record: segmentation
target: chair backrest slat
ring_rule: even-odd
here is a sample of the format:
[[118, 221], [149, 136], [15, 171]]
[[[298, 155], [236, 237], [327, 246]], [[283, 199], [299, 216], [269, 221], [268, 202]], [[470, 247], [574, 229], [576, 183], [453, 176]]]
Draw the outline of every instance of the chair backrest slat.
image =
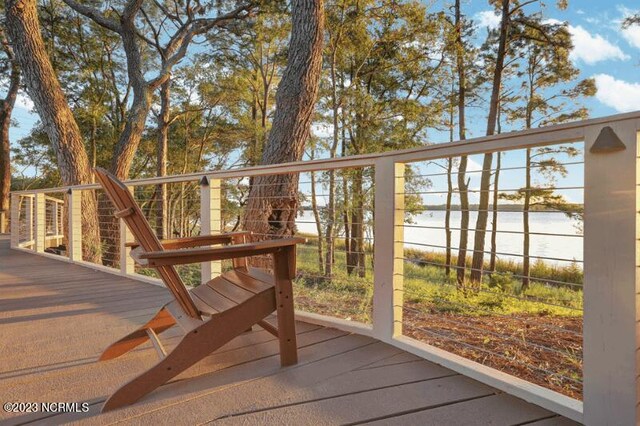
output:
[[[96, 168], [95, 173], [109, 198], [115, 206], [117, 210], [121, 212], [127, 211], [131, 214], [123, 215], [122, 218], [138, 242], [145, 251], [163, 251], [162, 245], [154, 233], [128, 188], [112, 174], [101, 168]], [[192, 318], [200, 319], [200, 313], [189, 293], [174, 267], [170, 266], [160, 266], [155, 268], [163, 281], [185, 313]]]

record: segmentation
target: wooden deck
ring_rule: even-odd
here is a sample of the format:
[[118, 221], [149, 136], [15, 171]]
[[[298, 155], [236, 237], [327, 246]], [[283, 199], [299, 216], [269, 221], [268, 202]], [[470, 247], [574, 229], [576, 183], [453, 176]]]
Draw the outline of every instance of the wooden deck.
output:
[[[8, 250], [8, 240], [0, 239], [0, 402], [89, 402], [87, 413], [46, 414], [41, 412], [26, 414], [0, 413], [1, 424], [57, 424], [75, 421], [90, 424], [132, 423], [141, 424], [203, 424], [290, 424], [301, 425], [362, 423], [415, 425], [569, 425], [574, 423], [547, 411], [373, 339], [337, 330], [299, 322], [297, 327], [300, 362], [296, 366], [280, 369], [277, 342], [273, 336], [258, 328], [241, 336], [133, 406], [102, 415], [99, 410], [106, 397], [127, 380], [157, 361], [156, 354], [150, 344], [116, 360], [99, 363], [96, 359], [104, 347], [145, 321], [170, 296], [163, 288], [39, 256]], [[169, 348], [180, 338], [174, 329], [161, 336]]]

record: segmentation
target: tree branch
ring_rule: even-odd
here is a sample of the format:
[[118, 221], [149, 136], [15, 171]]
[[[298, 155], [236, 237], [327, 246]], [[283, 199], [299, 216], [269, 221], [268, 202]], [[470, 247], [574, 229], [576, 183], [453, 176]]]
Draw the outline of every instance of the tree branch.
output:
[[222, 27], [230, 21], [238, 19], [245, 19], [250, 16], [252, 9], [256, 6], [252, 1], [226, 13], [213, 18], [189, 20], [180, 28], [167, 44], [164, 50], [166, 56], [161, 70], [157, 77], [149, 82], [149, 85], [153, 90], [163, 84], [169, 77], [173, 66], [183, 59], [193, 38], [210, 30], [215, 27]]
[[98, 10], [88, 6], [78, 3], [74, 0], [63, 0], [66, 4], [78, 13], [87, 17], [91, 19], [99, 25], [105, 28], [120, 34], [121, 28], [119, 23], [113, 20], [106, 17], [103, 13]]

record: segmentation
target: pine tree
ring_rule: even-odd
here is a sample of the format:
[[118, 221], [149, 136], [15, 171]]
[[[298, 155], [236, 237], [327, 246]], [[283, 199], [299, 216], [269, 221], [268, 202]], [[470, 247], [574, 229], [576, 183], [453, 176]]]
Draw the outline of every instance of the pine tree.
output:
[[[510, 57], [516, 57], [518, 46], [528, 39], [536, 39], [543, 43], [547, 41], [547, 35], [544, 27], [540, 27], [537, 13], [526, 13], [525, 9], [536, 3], [542, 3], [536, 0], [524, 2], [517, 0], [494, 0], [494, 5], [500, 16], [500, 23], [497, 29], [495, 52], [495, 60], [492, 65], [493, 69], [486, 136], [495, 135], [501, 95], [503, 90], [503, 74]], [[484, 263], [485, 238], [486, 234], [490, 192], [491, 174], [493, 163], [493, 153], [486, 153], [483, 158], [477, 221], [475, 227], [474, 250], [470, 278], [473, 285], [478, 287], [482, 278]], [[558, 7], [562, 8], [566, 7], [566, 2], [558, 1]]]
[[[511, 108], [509, 112], [510, 121], [522, 121], [527, 130], [537, 125], [546, 125], [588, 118], [588, 109], [574, 104], [582, 98], [595, 95], [596, 90], [594, 80], [588, 79], [574, 83], [579, 75], [579, 71], [568, 57], [572, 47], [570, 36], [566, 24], [545, 23], [538, 17], [533, 20], [537, 28], [534, 32], [525, 27], [523, 38], [527, 41], [522, 48], [524, 65], [521, 75], [522, 79], [522, 103]], [[523, 256], [522, 289], [526, 290], [529, 286], [530, 278], [530, 234], [529, 213], [532, 208], [539, 207], [564, 211], [571, 216], [575, 214], [561, 195], [555, 193], [552, 186], [555, 175], [567, 175], [567, 169], [559, 158], [572, 158], [579, 154], [576, 148], [569, 146], [559, 146], [525, 150], [525, 186], [515, 194], [502, 194], [500, 198], [523, 202]], [[534, 171], [546, 179], [544, 186], [535, 185], [533, 181]], [[542, 33], [544, 38], [538, 37]]]

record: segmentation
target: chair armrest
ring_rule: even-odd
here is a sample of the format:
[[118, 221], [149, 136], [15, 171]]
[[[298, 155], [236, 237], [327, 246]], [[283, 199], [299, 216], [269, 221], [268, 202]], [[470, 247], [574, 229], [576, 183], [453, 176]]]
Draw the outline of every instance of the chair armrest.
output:
[[254, 256], [278, 252], [284, 248], [294, 246], [297, 244], [306, 242], [305, 238], [295, 238], [269, 240], [243, 244], [231, 245], [222, 247], [206, 248], [193, 248], [178, 250], [169, 250], [157, 252], [146, 252], [137, 254], [139, 261], [149, 266], [155, 266], [187, 264]]
[[[233, 232], [218, 234], [196, 236], [176, 239], [171, 239], [159, 240], [164, 248], [169, 250], [174, 249], [180, 249], [205, 246], [217, 244], [225, 244], [232, 243], [236, 237], [243, 236], [248, 236], [252, 233], [248, 231], [239, 231], [237, 232]], [[139, 242], [129, 242], [124, 245], [127, 247], [135, 248], [139, 246]]]

